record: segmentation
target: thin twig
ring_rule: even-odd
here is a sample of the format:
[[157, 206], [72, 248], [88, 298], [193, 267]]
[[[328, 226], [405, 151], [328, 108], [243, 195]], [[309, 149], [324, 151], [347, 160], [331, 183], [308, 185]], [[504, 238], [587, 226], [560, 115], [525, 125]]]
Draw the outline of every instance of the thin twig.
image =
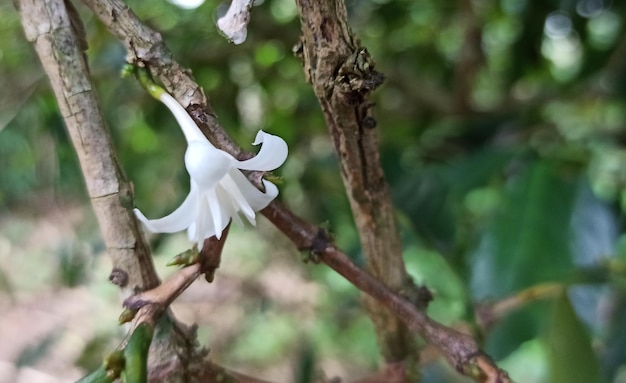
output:
[[213, 282], [215, 271], [220, 267], [222, 251], [229, 233], [230, 223], [222, 230], [222, 236], [219, 240], [214, 236], [207, 238], [204, 242], [202, 250], [200, 252], [200, 257], [199, 262], [201, 266], [201, 273], [205, 274], [205, 278], [209, 283]]
[[538, 285], [532, 286], [497, 302], [478, 304], [475, 313], [477, 323], [483, 331], [487, 331], [503, 318], [512, 312], [517, 310], [531, 302], [544, 299], [552, 299], [560, 296], [566, 288], [566, 285], [558, 283], [543, 283]]
[[200, 264], [194, 264], [189, 266], [185, 267], [178, 271], [158, 286], [150, 290], [145, 291], [125, 299], [123, 305], [130, 310], [138, 310], [147, 305], [151, 305], [155, 306], [154, 315], [158, 315], [163, 311], [183, 292], [194, 282], [201, 273], [201, 268]]

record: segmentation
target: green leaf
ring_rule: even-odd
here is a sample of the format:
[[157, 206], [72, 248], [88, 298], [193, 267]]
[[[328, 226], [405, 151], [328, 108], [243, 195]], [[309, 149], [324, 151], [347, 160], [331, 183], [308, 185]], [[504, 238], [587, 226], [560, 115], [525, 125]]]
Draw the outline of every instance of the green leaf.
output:
[[602, 382], [598, 361], [592, 349], [590, 340], [586, 329], [580, 321], [575, 312], [567, 296], [565, 294], [555, 302], [547, 336], [549, 351], [549, 374], [551, 383], [579, 383]]
[[256, 363], [261, 364], [274, 362], [282, 355], [289, 350], [296, 340], [299, 330], [296, 321], [291, 317], [275, 315], [267, 315], [263, 313], [249, 313], [250, 327], [241, 332], [237, 340], [233, 345], [231, 349], [232, 355], [235, 359], [245, 360], [250, 363]]
[[506, 195], [502, 211], [494, 220], [483, 238], [481, 245], [476, 253], [472, 284], [474, 295], [480, 297], [503, 297], [527, 287], [543, 282], [564, 280], [573, 269], [570, 245], [572, 238], [570, 224], [577, 190], [576, 179], [547, 161], [536, 161], [516, 179], [512, 181]]
[[[507, 164], [513, 153], [509, 151], [487, 149], [472, 155], [465, 156], [452, 160], [447, 163], [428, 166], [408, 174], [396, 175], [395, 179], [391, 179], [394, 201], [395, 205], [405, 213], [421, 237], [444, 254], [449, 254], [454, 247], [459, 228], [457, 224], [460, 219], [460, 210], [463, 206], [464, 195], [474, 189], [484, 187]], [[388, 168], [399, 167], [399, 164], [389, 163]]]
[[[473, 296], [480, 298], [503, 298], [523, 289], [546, 281], [555, 282], [566, 280], [573, 268], [571, 250], [571, 222], [577, 189], [576, 179], [551, 162], [537, 160], [510, 182], [505, 194], [501, 212], [497, 215], [484, 235], [480, 245], [474, 256], [472, 279]], [[494, 328], [487, 339], [487, 351], [497, 358], [504, 357], [516, 349], [522, 343], [538, 336], [543, 326], [548, 307], [540, 302], [535, 302], [508, 316]]]

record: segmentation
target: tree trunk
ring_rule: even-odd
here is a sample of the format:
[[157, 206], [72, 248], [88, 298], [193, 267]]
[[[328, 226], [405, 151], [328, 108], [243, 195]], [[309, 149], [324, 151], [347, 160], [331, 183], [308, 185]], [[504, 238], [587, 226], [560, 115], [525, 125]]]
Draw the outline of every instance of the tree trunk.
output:
[[[414, 287], [406, 271], [402, 255], [402, 247], [395, 221], [394, 212], [388, 187], [379, 160], [379, 145], [375, 119], [371, 114], [371, 105], [367, 98], [370, 92], [382, 83], [384, 76], [375, 71], [373, 61], [366, 50], [360, 46], [349, 28], [344, 0], [297, 0], [303, 32], [301, 55], [307, 79], [312, 85], [320, 104], [339, 159], [342, 178], [360, 236], [361, 245], [368, 271], [396, 292], [407, 291]], [[388, 362], [401, 361], [413, 353], [414, 341], [406, 327], [393, 313], [369, 296], [364, 296], [365, 307], [374, 323], [381, 351]]]

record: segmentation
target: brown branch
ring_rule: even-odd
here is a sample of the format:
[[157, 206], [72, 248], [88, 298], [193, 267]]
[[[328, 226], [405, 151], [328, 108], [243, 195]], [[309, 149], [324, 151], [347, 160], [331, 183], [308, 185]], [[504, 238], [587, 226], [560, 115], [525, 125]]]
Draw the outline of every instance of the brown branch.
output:
[[209, 283], [213, 282], [215, 271], [220, 267], [222, 250], [228, 236], [230, 226], [230, 222], [222, 232], [222, 236], [219, 240], [215, 236], [205, 239], [202, 250], [200, 252], [200, 257], [199, 261], [201, 266], [201, 273], [205, 274], [205, 278]]
[[[440, 349], [450, 362], [461, 371], [467, 373], [478, 367], [485, 379], [478, 377], [476, 381], [509, 382], [506, 373], [498, 368], [478, 347], [474, 339], [433, 321], [415, 307], [414, 303], [399, 295], [365, 271], [353, 264], [347, 256], [332, 245], [322, 229], [301, 219], [275, 200], [261, 212], [301, 250], [309, 250], [318, 255], [319, 259], [345, 277], [361, 290], [379, 300], [407, 324], [409, 328]], [[231, 140], [219, 124], [199, 87], [188, 71], [183, 68], [172, 58], [172, 54], [163, 43], [159, 34], [142, 24], [127, 6], [119, 0], [83, 0], [94, 12], [111, 32], [120, 38], [127, 48], [131, 62], [145, 63], [150, 70], [189, 112], [211, 141], [218, 147], [238, 157], [246, 156], [246, 153]], [[251, 175], [251, 181], [258, 183], [258, 175]]]
[[[159, 315], [163, 311], [188, 287], [194, 282], [201, 273], [201, 265], [197, 263], [183, 268], [177, 272], [158, 286], [150, 290], [145, 291], [125, 299], [123, 304], [127, 309], [134, 310], [138, 310], [148, 305], [155, 306], [151, 315], [155, 317]], [[154, 321], [153, 318], [150, 322]]]
[[458, 1], [460, 11], [458, 17], [463, 26], [463, 43], [456, 62], [455, 69], [455, 92], [454, 96], [455, 112], [463, 115], [467, 115], [473, 112], [472, 99], [472, 92], [475, 80], [478, 73], [485, 60], [482, 48], [482, 30], [475, 14], [471, 0], [460, 0]]
[[144, 241], [136, 220], [130, 209], [133, 203], [132, 189], [124, 175], [114, 153], [110, 137], [101, 116], [96, 96], [93, 90], [84, 53], [79, 47], [84, 45], [84, 38], [77, 34], [82, 28], [75, 12], [67, 12], [63, 1], [57, 0], [44, 3], [33, 0], [19, 0], [16, 4], [19, 10], [27, 39], [33, 43], [54, 91], [59, 107], [78, 157], [90, 199], [96, 214], [107, 250], [113, 261], [114, 268], [126, 274], [118, 279], [128, 294], [137, 289], [152, 288], [160, 283], [151, 259], [148, 245]]
[[[376, 122], [371, 113], [371, 104], [368, 100], [369, 93], [383, 82], [383, 76], [374, 70], [374, 64], [366, 50], [361, 47], [349, 28], [344, 0], [297, 0], [303, 33], [301, 55], [307, 79], [311, 84], [320, 104], [339, 159], [342, 177], [360, 236], [361, 245], [368, 271], [395, 291], [406, 291], [415, 288], [406, 270], [402, 256], [402, 248], [388, 186], [379, 161], [379, 148]], [[406, 326], [388, 310], [382, 308], [376, 300], [366, 297], [364, 303], [370, 317], [374, 322], [381, 352], [388, 362], [398, 362], [414, 354], [414, 340], [408, 335]]]

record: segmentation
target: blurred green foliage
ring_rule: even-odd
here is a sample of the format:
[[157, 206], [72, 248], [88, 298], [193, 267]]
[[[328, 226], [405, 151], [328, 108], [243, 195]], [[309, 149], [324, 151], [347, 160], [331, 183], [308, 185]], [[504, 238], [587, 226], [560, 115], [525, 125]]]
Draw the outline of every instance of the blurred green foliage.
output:
[[[352, 27], [388, 79], [373, 95], [383, 163], [398, 210], [406, 251], [406, 264], [415, 279], [435, 290], [430, 313], [443, 323], [473, 322], [475, 301], [498, 300], [544, 281], [572, 286], [567, 297], [529, 304], [506, 316], [487, 332], [479, 334], [488, 350], [523, 382], [615, 382], [624, 380], [626, 343], [625, 238], [622, 233], [623, 212], [626, 207], [626, 15], [626, 3], [606, 0], [480, 1], [347, 0]], [[316, 100], [291, 49], [299, 38], [299, 21], [293, 0], [264, 0], [254, 6], [246, 43], [235, 47], [219, 36], [213, 23], [226, 4], [208, 0], [195, 9], [184, 9], [168, 1], [128, 1], [141, 18], [160, 32], [180, 63], [190, 68], [206, 92], [224, 128], [246, 149], [260, 128], [284, 137], [290, 145], [290, 159], [276, 173], [284, 178], [280, 198], [310, 221], [327, 224], [341, 247], [360, 262], [359, 246], [331, 144]], [[32, 49], [23, 37], [15, 12], [6, 3], [0, 4], [0, 161], [0, 211], [8, 211], [50, 192], [63, 199], [86, 202], [83, 182], [53, 98]], [[185, 143], [170, 113], [132, 81], [118, 78], [125, 55], [123, 48], [86, 9], [80, 9], [88, 31], [90, 63], [101, 105], [123, 165], [135, 188], [137, 205], [155, 216], [171, 211], [185, 195], [189, 180], [181, 164]], [[332, 343], [351, 342], [345, 352], [362, 355], [373, 365], [377, 356], [371, 328], [358, 312], [358, 294], [326, 269], [314, 269], [310, 277], [329, 287], [311, 347], [330, 354]], [[301, 336], [292, 317], [271, 318], [263, 311], [251, 315], [251, 325], [232, 346], [231, 358], [270, 364], [282, 350]], [[441, 366], [425, 371], [424, 382], [453, 381]], [[74, 258], [62, 257], [67, 283], [79, 283]]]

